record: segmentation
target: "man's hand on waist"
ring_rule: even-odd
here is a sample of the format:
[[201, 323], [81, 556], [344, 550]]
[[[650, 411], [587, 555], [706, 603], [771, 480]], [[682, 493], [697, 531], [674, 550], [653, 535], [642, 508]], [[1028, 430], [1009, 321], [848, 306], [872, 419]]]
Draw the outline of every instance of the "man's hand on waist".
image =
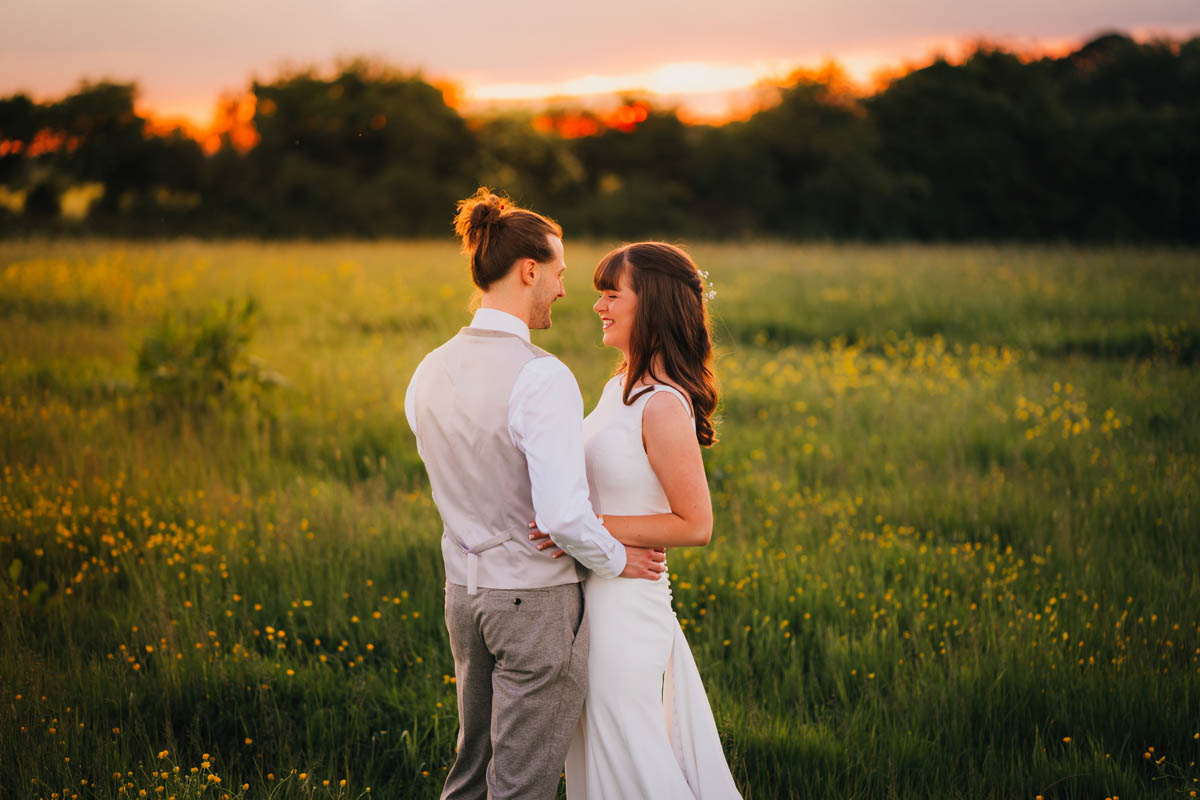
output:
[[644, 548], [625, 545], [627, 557], [626, 565], [619, 577], [626, 578], [654, 580], [659, 580], [666, 571], [666, 548]]

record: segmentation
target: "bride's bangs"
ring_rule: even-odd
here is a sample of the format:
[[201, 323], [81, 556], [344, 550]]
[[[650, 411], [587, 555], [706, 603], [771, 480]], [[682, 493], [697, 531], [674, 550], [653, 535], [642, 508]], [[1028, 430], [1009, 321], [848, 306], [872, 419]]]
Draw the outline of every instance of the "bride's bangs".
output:
[[605, 256], [599, 263], [594, 271], [593, 282], [595, 289], [599, 291], [618, 291], [620, 279], [623, 273], [629, 269], [625, 259], [626, 248], [618, 248]]

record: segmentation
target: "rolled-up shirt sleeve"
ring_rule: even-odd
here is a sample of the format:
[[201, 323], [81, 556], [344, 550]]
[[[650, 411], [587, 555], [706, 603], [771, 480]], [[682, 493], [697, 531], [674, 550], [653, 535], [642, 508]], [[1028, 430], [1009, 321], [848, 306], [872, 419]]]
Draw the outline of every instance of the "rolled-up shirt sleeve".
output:
[[530, 361], [521, 371], [510, 395], [509, 428], [513, 443], [526, 457], [532, 489], [532, 499], [538, 528], [549, 535], [559, 548], [601, 577], [617, 577], [626, 565], [626, 550], [600, 523], [591, 505], [586, 477], [582, 433], [583, 403], [575, 378], [564, 364], [555, 357], [541, 357]]

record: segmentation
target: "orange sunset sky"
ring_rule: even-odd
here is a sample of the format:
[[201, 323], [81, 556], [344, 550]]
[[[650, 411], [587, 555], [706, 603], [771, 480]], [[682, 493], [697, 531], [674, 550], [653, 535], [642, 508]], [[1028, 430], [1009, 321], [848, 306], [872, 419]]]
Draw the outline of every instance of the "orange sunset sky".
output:
[[615, 92], [639, 90], [699, 118], [721, 118], [753, 103], [753, 85], [834, 59], [852, 79], [867, 87], [878, 74], [922, 63], [937, 53], [955, 58], [974, 40], [985, 39], [1025, 52], [1062, 52], [1101, 32], [1119, 30], [1143, 39], [1161, 35], [1184, 37], [1200, 32], [1200, 3], [1195, 0], [1012, 0], [981, 2], [970, 0], [843, 0], [837, 3], [806, 0], [608, 0], [588, 3], [540, 0], [453, 3], [442, 0], [206, 0], [17, 0], [7, 4], [0, 32], [0, 96], [23, 90], [39, 100], [62, 96], [85, 78], [137, 82], [142, 110], [159, 118], [184, 118], [197, 127], [208, 124], [219, 98], [244, 92], [252, 79], [270, 80], [285, 69], [310, 65], [329, 71], [340, 61], [360, 55], [456, 84], [468, 108], [526, 103], [558, 95], [593, 101]]

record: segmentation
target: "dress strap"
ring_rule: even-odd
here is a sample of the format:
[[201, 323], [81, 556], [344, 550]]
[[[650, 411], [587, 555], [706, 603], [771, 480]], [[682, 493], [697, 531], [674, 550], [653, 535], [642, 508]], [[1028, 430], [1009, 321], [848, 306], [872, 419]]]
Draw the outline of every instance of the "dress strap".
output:
[[678, 390], [671, 386], [663, 384], [654, 384], [652, 394], [662, 390], [666, 391], [677, 397], [684, 406], [689, 416], [694, 417], [689, 400]]

